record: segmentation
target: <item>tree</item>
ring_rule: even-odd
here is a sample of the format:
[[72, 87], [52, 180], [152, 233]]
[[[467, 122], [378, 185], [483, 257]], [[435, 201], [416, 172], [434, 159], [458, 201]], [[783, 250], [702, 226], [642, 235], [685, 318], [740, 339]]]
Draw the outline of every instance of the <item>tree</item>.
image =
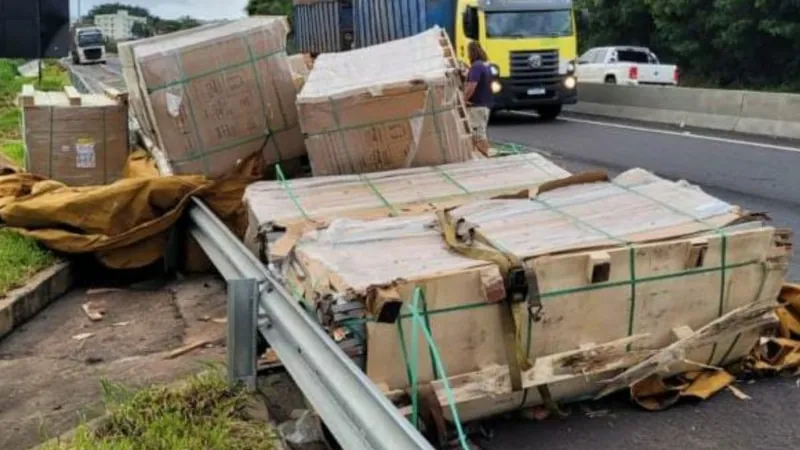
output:
[[114, 14], [121, 10], [126, 10], [130, 15], [149, 18], [152, 17], [146, 8], [118, 3], [107, 3], [98, 5], [90, 9], [86, 15], [86, 17], [92, 19], [97, 15]]
[[281, 15], [290, 16], [292, 12], [292, 0], [248, 0], [248, 3], [245, 9], [248, 15]]
[[131, 34], [135, 37], [141, 39], [139, 38], [144, 38], [152, 36], [153, 34], [152, 28], [149, 23], [135, 22], [132, 26], [131, 30]]

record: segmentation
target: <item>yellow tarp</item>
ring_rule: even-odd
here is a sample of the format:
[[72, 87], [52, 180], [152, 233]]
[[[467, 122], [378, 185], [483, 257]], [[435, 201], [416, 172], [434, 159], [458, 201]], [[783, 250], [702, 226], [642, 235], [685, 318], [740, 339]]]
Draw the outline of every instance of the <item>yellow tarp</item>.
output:
[[[143, 267], [156, 261], [163, 256], [168, 238], [168, 232], [181, 216], [193, 195], [201, 198], [237, 235], [242, 236], [246, 227], [246, 214], [241, 202], [245, 187], [260, 178], [262, 167], [259, 158], [252, 157], [242, 163], [236, 172], [220, 180], [210, 181], [201, 176], [159, 176], [153, 162], [142, 149], [132, 154], [125, 171], [126, 178], [107, 186], [74, 188], [27, 173], [20, 173], [0, 176], [0, 219], [6, 227], [37, 240], [49, 249], [69, 254], [94, 253], [106, 266], [117, 269], [127, 269]], [[205, 258], [196, 249], [188, 248], [189, 263], [197, 263], [196, 258]]]

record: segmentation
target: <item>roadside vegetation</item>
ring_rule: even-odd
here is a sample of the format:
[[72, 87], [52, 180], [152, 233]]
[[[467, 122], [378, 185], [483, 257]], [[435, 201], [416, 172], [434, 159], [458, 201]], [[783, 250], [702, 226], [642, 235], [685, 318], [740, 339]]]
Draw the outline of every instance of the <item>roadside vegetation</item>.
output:
[[[24, 165], [24, 147], [21, 134], [21, 116], [15, 100], [24, 84], [37, 84], [37, 79], [27, 79], [18, 75], [16, 68], [23, 61], [0, 59], [0, 153], [6, 160], [20, 167]], [[0, 296], [4, 295], [10, 290], [23, 284], [30, 276], [54, 263], [55, 258], [51, 253], [39, 246], [36, 242], [6, 230], [0, 230]], [[42, 83], [36, 87], [42, 90], [59, 90], [69, 83], [69, 79], [65, 71], [56, 64], [45, 63], [42, 77]]]
[[276, 448], [276, 435], [266, 422], [249, 419], [246, 411], [251, 398], [243, 389], [230, 389], [221, 370], [216, 369], [192, 377], [186, 382], [175, 388], [153, 387], [134, 393], [121, 386], [103, 383], [103, 391], [108, 415], [94, 431], [83, 425], [77, 430], [74, 438], [69, 442], [47, 442], [41, 450], [174, 450], [197, 449], [232, 450], [267, 450]]

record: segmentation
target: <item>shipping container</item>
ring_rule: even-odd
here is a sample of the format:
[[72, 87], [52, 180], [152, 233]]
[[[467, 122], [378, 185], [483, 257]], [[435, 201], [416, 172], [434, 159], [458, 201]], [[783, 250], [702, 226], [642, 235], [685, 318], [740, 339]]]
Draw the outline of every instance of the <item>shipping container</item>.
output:
[[353, 29], [353, 13], [352, 0], [294, 0], [294, 39], [297, 50], [303, 53], [319, 54], [321, 53], [336, 52], [352, 48], [354, 38]]
[[364, 47], [411, 36], [422, 32], [436, 25], [443, 27], [452, 38], [455, 18], [456, 0], [354, 0], [353, 5], [354, 26], [356, 35], [355, 46]]

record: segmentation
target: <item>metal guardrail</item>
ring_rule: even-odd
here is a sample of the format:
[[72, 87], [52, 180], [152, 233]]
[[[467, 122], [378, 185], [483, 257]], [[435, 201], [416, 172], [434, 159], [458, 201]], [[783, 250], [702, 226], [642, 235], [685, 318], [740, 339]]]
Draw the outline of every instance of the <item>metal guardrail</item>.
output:
[[[320, 327], [301, 306], [275, 275], [257, 259], [202, 200], [194, 198], [187, 212], [191, 220], [189, 231], [227, 282], [228, 286], [228, 369], [231, 380], [244, 383], [254, 389], [256, 380], [256, 333], [260, 332], [275, 350], [282, 363], [341, 446], [348, 450], [434, 450], [428, 442]], [[89, 83], [81, 83], [87, 92]]]

